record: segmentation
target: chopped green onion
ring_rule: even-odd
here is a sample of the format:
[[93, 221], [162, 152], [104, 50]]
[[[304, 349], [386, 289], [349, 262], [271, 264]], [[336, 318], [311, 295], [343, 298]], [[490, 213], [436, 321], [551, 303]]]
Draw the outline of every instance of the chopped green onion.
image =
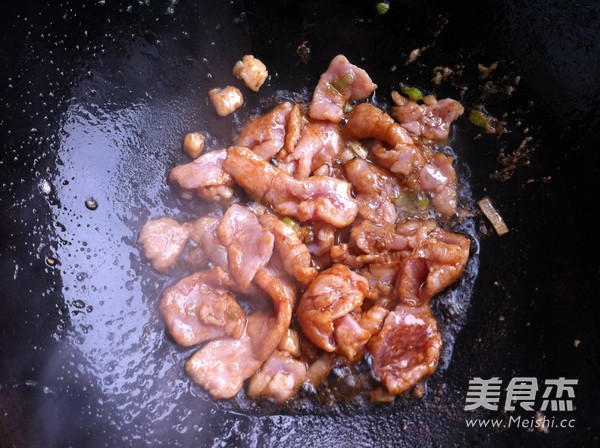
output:
[[474, 109], [470, 111], [468, 118], [470, 122], [476, 126], [484, 128], [487, 124], [488, 119], [487, 121], [482, 111], [475, 109]]
[[334, 81], [333, 80], [332, 86], [336, 88], [338, 92], [348, 87], [353, 84], [355, 77], [353, 72], [351, 71], [347, 71], [340, 77]]
[[287, 217], [282, 218], [282, 222], [290, 227], [295, 230], [297, 229], [298, 225], [296, 221], [290, 217], [289, 217], [285, 216]]
[[388, 2], [380, 2], [376, 5], [376, 9], [379, 15], [382, 15], [388, 12], [390, 6]]
[[347, 148], [340, 154], [339, 159], [342, 164], [344, 164], [348, 162], [356, 157], [356, 155], [351, 149]]
[[343, 112], [346, 114], [350, 113], [354, 108], [354, 105], [350, 103], [352, 102], [348, 102], [344, 105]]
[[327, 90], [333, 95], [337, 96], [341, 96], [341, 93], [336, 88], [333, 84], [329, 83], [327, 85]]
[[424, 197], [419, 198], [417, 202], [417, 207], [420, 209], [424, 209], [429, 208], [429, 198], [426, 196], [422, 196]]
[[400, 85], [402, 93], [406, 95], [412, 100], [416, 102], [420, 101], [424, 98], [422, 93], [418, 88], [404, 85], [405, 84]]
[[358, 142], [356, 141], [352, 141], [354, 142], [349, 143], [349, 145], [352, 150], [359, 158], [364, 159], [368, 156], [368, 150], [362, 145]]
[[501, 215], [500, 214], [493, 205], [489, 197], [485, 196], [480, 200], [477, 203], [483, 213], [486, 217], [492, 224], [495, 230], [499, 236], [502, 236], [509, 232], [509, 230]]
[[414, 208], [415, 204], [417, 200], [417, 197], [415, 192], [411, 190], [405, 190], [396, 197], [392, 201], [396, 207], [401, 208]]

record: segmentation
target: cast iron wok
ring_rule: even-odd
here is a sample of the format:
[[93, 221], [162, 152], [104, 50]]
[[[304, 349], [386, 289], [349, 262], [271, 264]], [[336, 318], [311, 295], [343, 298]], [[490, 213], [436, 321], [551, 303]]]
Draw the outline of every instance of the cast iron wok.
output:
[[[0, 20], [2, 32], [0, 80], [1, 179], [0, 208], [0, 447], [272, 446], [596, 446], [600, 433], [598, 369], [598, 266], [596, 221], [591, 216], [597, 190], [599, 101], [598, 2], [484, 2], [391, 1], [389, 13], [379, 17], [373, 1], [147, 1], [21, 2], [5, 7]], [[199, 204], [183, 203], [164, 179], [170, 167], [185, 160], [179, 145], [185, 132], [208, 130], [211, 145], [226, 145], [239, 123], [255, 112], [265, 110], [278, 90], [312, 89], [331, 57], [340, 53], [367, 70], [380, 86], [377, 95], [384, 97], [402, 81], [443, 96], [460, 96], [468, 109], [483, 104], [490, 113], [507, 122], [508, 134], [483, 135], [463, 117], [457, 124], [455, 146], [475, 198], [490, 195], [512, 230], [500, 239], [482, 217], [477, 216], [480, 265], [465, 326], [457, 338], [450, 364], [432, 376], [424, 399], [400, 398], [390, 405], [320, 404], [304, 409], [257, 402], [254, 406], [213, 401], [185, 377], [182, 366], [190, 352], [178, 348], [165, 335], [156, 300], [169, 278], [153, 273], [140, 258], [134, 239], [146, 218], [164, 215], [177, 217], [205, 211]], [[470, 378], [513, 377], [577, 379], [573, 412], [547, 412], [547, 416], [574, 419], [574, 428], [551, 429], [548, 433], [520, 428], [468, 428], [465, 419], [502, 417], [502, 411], [463, 410]], [[218, 119], [205, 99], [208, 88], [236, 82], [229, 73], [234, 62], [248, 52], [264, 60], [272, 78], [234, 117]], [[437, 87], [431, 81], [435, 66], [450, 66], [455, 74]], [[484, 80], [476, 67], [496, 62], [499, 67]], [[498, 160], [498, 156], [514, 154], [527, 136], [524, 156]], [[416, 48], [423, 48], [420, 58], [407, 66], [408, 55]]]

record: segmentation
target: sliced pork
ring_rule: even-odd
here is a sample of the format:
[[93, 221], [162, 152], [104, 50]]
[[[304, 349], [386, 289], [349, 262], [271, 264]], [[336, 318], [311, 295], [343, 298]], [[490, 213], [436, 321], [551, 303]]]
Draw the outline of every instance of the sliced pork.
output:
[[410, 131], [413, 135], [421, 136], [434, 142], [442, 142], [448, 140], [451, 123], [460, 117], [464, 112], [464, 108], [458, 101], [448, 98], [437, 101], [433, 97], [430, 104], [419, 104], [406, 98], [396, 92], [391, 96], [396, 104], [392, 109], [391, 115], [406, 129]]
[[466, 236], [442, 230], [433, 219], [424, 221], [408, 221], [398, 226], [397, 232], [406, 237], [407, 244], [411, 249], [410, 255], [402, 260], [395, 286], [395, 293], [398, 300], [412, 306], [420, 306], [428, 301], [434, 296], [459, 279], [466, 265], [469, 255], [470, 241]]
[[160, 309], [170, 334], [177, 343], [183, 346], [193, 346], [205, 341], [228, 336], [239, 338], [243, 333], [246, 323], [246, 318], [240, 306], [229, 289], [231, 281], [226, 273], [219, 268], [215, 267], [186, 277], [164, 291], [161, 298]]
[[348, 182], [335, 178], [324, 176], [312, 176], [304, 180], [298, 180], [278, 170], [247, 148], [237, 146], [228, 148], [227, 155], [223, 167], [248, 194], [253, 198], [271, 206], [274, 211], [285, 216], [291, 216], [301, 221], [320, 220], [327, 222], [337, 227], [344, 227], [353, 221], [357, 213], [357, 205], [351, 194], [351, 186]]
[[308, 339], [318, 347], [326, 351], [331, 352], [338, 350], [338, 342], [335, 336], [336, 321], [342, 318], [361, 306], [365, 296], [369, 294], [369, 285], [367, 280], [344, 265], [336, 264], [318, 275], [306, 289], [299, 303], [296, 311], [301, 328]]
[[254, 152], [267, 161], [276, 156], [279, 151], [283, 148], [285, 142], [286, 132], [286, 124], [292, 108], [292, 104], [288, 102], [284, 102], [267, 113], [259, 117], [255, 118], [245, 125], [240, 134], [236, 140], [236, 145], [246, 147], [253, 150]]
[[372, 94], [377, 87], [372, 81], [368, 74], [362, 69], [350, 63], [346, 57], [342, 55], [335, 56], [326, 71], [322, 74], [314, 91], [312, 99], [309, 107], [309, 116], [314, 119], [331, 121], [336, 124], [340, 122], [344, 115], [344, 106], [351, 100], [363, 100]]
[[233, 192], [233, 178], [223, 170], [223, 162], [226, 157], [226, 150], [217, 150], [205, 153], [191, 162], [183, 165], [177, 166], [170, 171], [169, 176], [170, 181], [177, 184], [185, 190], [194, 191], [197, 195], [206, 200], [225, 201], [231, 199]]
[[270, 398], [278, 402], [286, 401], [294, 395], [306, 379], [307, 371], [306, 365], [302, 362], [294, 358], [288, 353], [280, 351], [275, 351], [263, 365], [259, 371], [250, 379], [248, 386], [248, 395], [255, 397], [263, 397]]
[[143, 246], [145, 255], [150, 261], [155, 270], [161, 272], [166, 272], [173, 268], [184, 248], [191, 232], [191, 225], [187, 223], [181, 224], [170, 218], [165, 217], [154, 220], [150, 220], [145, 223], [141, 231], [137, 243]]
[[257, 272], [267, 264], [271, 257], [273, 251], [274, 235], [260, 224], [256, 215], [245, 207], [234, 203], [227, 211], [221, 220], [218, 227], [217, 232], [220, 241], [227, 248], [229, 272], [242, 290], [248, 289]]
[[437, 324], [427, 304], [421, 307], [411, 307], [404, 305], [400, 305], [387, 315], [380, 332], [369, 341], [368, 347], [372, 357], [372, 368], [374, 373], [391, 394], [398, 394], [407, 390], [435, 371], [439, 358], [442, 345], [441, 336], [437, 328]]

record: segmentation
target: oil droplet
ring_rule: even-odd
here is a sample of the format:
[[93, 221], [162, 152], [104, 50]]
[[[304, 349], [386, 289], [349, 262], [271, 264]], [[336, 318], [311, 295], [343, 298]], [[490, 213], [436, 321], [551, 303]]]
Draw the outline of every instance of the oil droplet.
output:
[[85, 302], [84, 302], [81, 300], [76, 300], [74, 301], [73, 302], [73, 306], [79, 309], [83, 309], [85, 306]]
[[48, 195], [50, 194], [52, 190], [52, 186], [50, 182], [48, 180], [44, 179], [42, 179], [39, 183], [38, 185], [40, 190], [43, 194]]
[[85, 207], [92, 211], [96, 210], [98, 208], [98, 204], [96, 200], [94, 198], [90, 197], [85, 202]]
[[76, 279], [79, 281], [83, 281], [88, 278], [88, 274], [84, 272], [81, 272], [76, 275]]
[[47, 257], [45, 261], [48, 267], [54, 267], [58, 264], [58, 260], [52, 257]]

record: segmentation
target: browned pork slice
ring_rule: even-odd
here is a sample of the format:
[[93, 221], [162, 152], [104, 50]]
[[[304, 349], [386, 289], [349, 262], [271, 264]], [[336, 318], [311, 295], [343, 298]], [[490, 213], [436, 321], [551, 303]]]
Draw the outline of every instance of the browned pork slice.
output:
[[377, 87], [372, 81], [368, 74], [362, 69], [350, 63], [346, 57], [342, 55], [338, 55], [332, 59], [328, 68], [321, 76], [315, 89], [313, 95], [309, 108], [309, 116], [314, 119], [331, 121], [336, 124], [340, 122], [344, 114], [343, 110], [348, 101], [353, 100], [361, 100], [366, 98], [373, 93]]
[[293, 105], [289, 102], [284, 102], [262, 116], [255, 118], [245, 125], [240, 134], [236, 140], [236, 145], [246, 147], [252, 150], [265, 160], [269, 160], [277, 155], [284, 145], [286, 134], [286, 124]]
[[307, 368], [304, 363], [294, 358], [287, 352], [276, 350], [262, 366], [260, 370], [250, 379], [248, 386], [248, 395], [254, 397], [265, 397], [273, 399], [278, 402], [286, 401], [294, 395], [306, 379]]
[[361, 159], [354, 159], [345, 165], [344, 170], [346, 177], [352, 185], [357, 196], [357, 200], [359, 209], [359, 214], [365, 218], [376, 223], [381, 223], [385, 222], [393, 225], [397, 219], [397, 211], [395, 206], [392, 201], [396, 199], [401, 193], [401, 188], [397, 177], [387, 170], [374, 164]]
[[306, 285], [316, 276], [317, 272], [315, 268], [311, 266], [311, 256], [307, 247], [300, 239], [297, 232], [292, 228], [274, 215], [267, 213], [259, 216], [259, 222], [274, 235], [274, 239], [275, 247], [281, 258], [285, 271], [293, 276], [302, 284]]
[[233, 192], [233, 178], [223, 170], [223, 162], [226, 157], [226, 149], [208, 152], [203, 154], [192, 162], [174, 167], [169, 174], [169, 180], [180, 185], [180, 187], [186, 190], [195, 191], [201, 197], [207, 200], [223, 201], [231, 199]]
[[165, 217], [154, 220], [150, 220], [145, 223], [141, 231], [137, 243], [143, 246], [146, 257], [150, 260], [153, 267], [158, 271], [163, 273], [168, 271], [173, 267], [184, 248], [191, 232], [191, 225], [187, 223], [181, 225], [171, 218]]
[[[338, 320], [360, 307], [364, 299], [369, 293], [369, 285], [367, 280], [344, 265], [336, 264], [319, 274], [308, 286], [299, 302], [296, 312], [299, 322], [305, 336], [314, 344], [325, 351], [332, 352], [339, 350], [338, 344], [344, 340], [336, 340], [335, 328]], [[343, 320], [339, 323], [344, 326], [353, 324]]]
[[411, 307], [403, 305], [399, 305], [388, 314], [380, 332], [369, 341], [368, 347], [372, 357], [372, 370], [376, 376], [391, 394], [398, 394], [409, 389], [422, 379], [433, 373], [436, 369], [442, 344], [441, 337], [435, 320], [428, 305], [420, 307]]
[[298, 142], [293, 149], [284, 159], [285, 162], [295, 162], [296, 166], [293, 173], [295, 178], [302, 179], [307, 178], [312, 172], [325, 164], [333, 164], [333, 160], [340, 152], [342, 148], [342, 140], [338, 126], [329, 122], [321, 121], [310, 121], [304, 128]]
[[301, 221], [320, 220], [327, 222], [337, 227], [344, 227], [353, 221], [357, 213], [357, 205], [351, 194], [351, 186], [348, 182], [335, 178], [324, 176], [312, 176], [303, 180], [298, 180], [278, 170], [247, 148], [237, 146], [228, 148], [224, 168], [251, 197], [269, 205], [279, 214], [296, 218]]
[[347, 138], [374, 138], [389, 145], [391, 149], [381, 144], [371, 144], [371, 152], [379, 164], [399, 177], [403, 185], [417, 191], [426, 191], [431, 195], [433, 205], [437, 211], [448, 216], [453, 214], [456, 209], [456, 176], [451, 157], [441, 153], [436, 153], [424, 145], [415, 143], [404, 129], [387, 114], [373, 105], [363, 103], [354, 108], [348, 116], [348, 121], [342, 131]]
[[241, 289], [245, 290], [249, 288], [257, 272], [267, 264], [271, 257], [273, 251], [274, 235], [260, 224], [256, 215], [245, 207], [234, 203], [228, 209], [221, 220], [217, 229], [217, 233], [220, 241], [227, 248], [229, 272]]
[[229, 336], [239, 338], [243, 333], [246, 323], [246, 318], [241, 308], [227, 288], [231, 282], [227, 274], [221, 268], [216, 267], [211, 269], [195, 273], [184, 278], [164, 291], [161, 298], [160, 309], [170, 334], [177, 343], [183, 346], [192, 346], [208, 340]]
[[414, 219], [398, 225], [397, 232], [407, 238], [411, 252], [401, 263], [395, 286], [395, 294], [398, 300], [408, 305], [419, 306], [427, 302], [434, 296], [459, 279], [466, 265], [469, 255], [470, 242], [467, 237], [440, 229], [434, 220], [419, 221]]
[[415, 135], [421, 136], [435, 142], [441, 142], [448, 139], [450, 130], [450, 125], [464, 113], [464, 108], [458, 101], [448, 98], [437, 101], [432, 97], [430, 103], [421, 105], [398, 94], [391, 95], [396, 105], [392, 109], [391, 115], [406, 129]]

